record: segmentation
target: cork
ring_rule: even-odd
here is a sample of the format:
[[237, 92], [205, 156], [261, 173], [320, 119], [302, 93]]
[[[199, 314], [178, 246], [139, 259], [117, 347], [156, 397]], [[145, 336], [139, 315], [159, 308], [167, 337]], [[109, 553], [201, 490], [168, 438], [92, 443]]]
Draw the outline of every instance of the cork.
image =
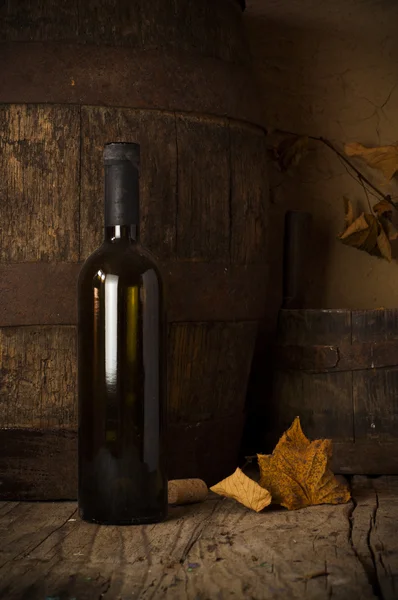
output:
[[207, 498], [208, 490], [206, 483], [200, 479], [180, 479], [178, 480], [172, 480], [168, 482], [168, 503], [174, 505], [193, 504], [191, 503], [202, 502]]

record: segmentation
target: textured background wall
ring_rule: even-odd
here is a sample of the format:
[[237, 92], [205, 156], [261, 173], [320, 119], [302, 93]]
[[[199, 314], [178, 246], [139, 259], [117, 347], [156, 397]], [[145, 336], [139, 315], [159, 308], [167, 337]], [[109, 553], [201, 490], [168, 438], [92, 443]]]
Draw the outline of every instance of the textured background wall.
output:
[[[389, 144], [398, 142], [398, 2], [394, 0], [248, 0], [245, 22], [264, 103], [267, 127], [328, 138], [341, 148], [345, 142], [359, 141], [367, 145]], [[342, 195], [350, 197], [358, 211], [366, 206], [366, 197], [359, 183], [350, 177], [337, 157], [316, 142], [306, 159], [292, 176], [281, 175], [270, 167], [272, 191], [270, 251], [273, 307], [279, 303], [280, 295], [283, 215], [287, 208], [309, 210], [314, 216], [314, 247], [306, 278], [306, 307], [398, 307], [398, 270], [396, 262], [392, 265], [342, 245], [335, 239], [343, 224]], [[364, 173], [384, 190], [398, 195], [398, 185], [386, 186], [382, 176], [364, 166]]]
[[[278, 129], [328, 138], [340, 149], [345, 142], [359, 141], [366, 145], [390, 144], [398, 142], [398, 2], [393, 0], [248, 0], [245, 21], [263, 101], [267, 127], [270, 131]], [[348, 174], [336, 155], [316, 142], [309, 154], [291, 176], [280, 174], [273, 165], [269, 166], [272, 191], [269, 236], [270, 278], [267, 319], [259, 346], [253, 374], [251, 399], [261, 412], [268, 410], [266, 401], [269, 379], [265, 373], [276, 315], [281, 302], [283, 222], [286, 209], [303, 209], [313, 213], [313, 236], [310, 242], [310, 257], [305, 275], [306, 307], [355, 308], [398, 307], [398, 262], [391, 264], [345, 246], [335, 239], [343, 227], [343, 194], [351, 199], [357, 212], [368, 207], [366, 197], [359, 183]], [[398, 195], [398, 184], [386, 185], [382, 176], [357, 161], [356, 165], [377, 185], [386, 192]]]

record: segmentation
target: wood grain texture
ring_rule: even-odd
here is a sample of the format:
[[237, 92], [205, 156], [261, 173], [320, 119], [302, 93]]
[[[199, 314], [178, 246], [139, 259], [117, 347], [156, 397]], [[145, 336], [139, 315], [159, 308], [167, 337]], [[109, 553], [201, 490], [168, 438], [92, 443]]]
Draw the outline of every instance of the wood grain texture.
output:
[[[390, 352], [390, 360], [383, 365], [390, 368], [379, 369], [376, 359], [371, 369], [354, 372], [353, 377], [353, 398], [356, 417], [355, 421], [356, 439], [383, 442], [397, 440], [398, 410], [397, 390], [398, 382], [398, 374], [397, 361], [393, 362], [395, 352]], [[358, 311], [353, 312], [352, 320], [353, 326], [353, 341], [384, 344], [394, 344], [398, 338], [398, 311], [379, 309], [380, 310]]]
[[[195, 422], [243, 412], [247, 381], [251, 363], [250, 349], [254, 344], [257, 328], [256, 323], [191, 323], [187, 324], [172, 324], [169, 335], [169, 360], [168, 387], [169, 391], [168, 414], [171, 421]], [[231, 440], [231, 446], [236, 445]]]
[[[265, 302], [267, 287], [264, 265], [237, 265], [222, 263], [214, 263], [183, 261], [176, 261], [163, 264], [163, 272], [167, 287], [168, 303], [168, 316], [169, 322], [209, 321], [214, 322], [231, 321], [257, 321], [263, 318], [266, 309]], [[256, 287], [252, 284], [257, 281]]]
[[81, 113], [81, 194], [80, 217], [80, 259], [84, 260], [102, 243], [104, 226], [104, 181], [103, 148], [106, 143], [115, 142], [139, 142], [139, 121], [140, 111], [120, 110], [112, 108], [83, 107]]
[[267, 157], [264, 132], [258, 129], [239, 126], [231, 122], [230, 127], [230, 175], [231, 179], [230, 200], [231, 231], [230, 236], [230, 257], [232, 263], [248, 263], [257, 262], [266, 263], [265, 253], [266, 245], [268, 194], [268, 188], [264, 184], [264, 173]]
[[[167, 288], [167, 314], [169, 322], [255, 320], [262, 318], [265, 311], [264, 299], [268, 290], [263, 265], [235, 265], [219, 263], [160, 261], [159, 265]], [[5, 265], [0, 263], [0, 327], [39, 325], [77, 325], [76, 285], [81, 263], [14, 263]], [[254, 289], [252, 281], [257, 281], [258, 285]], [[62, 286], [56, 285], [57, 281], [62, 281]]]
[[2, 502], [0, 506], [0, 532], [3, 540], [7, 531], [7, 544], [2, 547], [0, 562], [1, 569], [14, 560], [19, 560], [27, 557], [37, 544], [41, 542], [48, 536], [53, 535], [55, 530], [62, 527], [76, 512], [76, 506], [69, 502], [52, 504], [48, 503], [24, 503]]
[[136, 142], [141, 144], [141, 167], [140, 190], [141, 230], [142, 241], [154, 254], [166, 258], [173, 254], [175, 242], [176, 196], [176, 180], [177, 176], [175, 122], [174, 114], [159, 112], [149, 112], [115, 108], [83, 107], [82, 112], [82, 159], [81, 220], [80, 224], [81, 238], [81, 258], [84, 259], [99, 246], [103, 238], [103, 145], [109, 142]]
[[[69, 500], [77, 498], [77, 452], [78, 448], [77, 431], [72, 429], [46, 429], [14, 428], [0, 429], [0, 446], [2, 450], [0, 457], [0, 499], [15, 500]], [[239, 444], [244, 423], [244, 416], [242, 412], [226, 417], [193, 423], [185, 422], [169, 423], [166, 432], [168, 471], [169, 480], [196, 477], [204, 479], [209, 487], [221, 480], [225, 475], [234, 471], [238, 461]]]
[[230, 0], [204, 0], [199, 3], [194, 0], [159, 0], [149, 3], [145, 0], [69, 0], [61, 0], [55, 4], [50, 0], [39, 0], [28, 6], [16, 0], [0, 4], [0, 39], [4, 41], [54, 41], [75, 42], [90, 44], [106, 44], [164, 51], [177, 51], [193, 53], [233, 62], [246, 64], [248, 60], [248, 50], [243, 31], [241, 14]]
[[[56, 498], [68, 494], [73, 476], [59, 473], [57, 485], [49, 484], [56, 476], [57, 462], [42, 462], [49, 443], [45, 434], [60, 430], [55, 447], [73, 462], [76, 450], [72, 437], [62, 438], [76, 426], [74, 329], [73, 272], [101, 242], [103, 237], [103, 147], [106, 142], [131, 141], [141, 144], [141, 235], [143, 243], [161, 260], [171, 291], [171, 320], [189, 341], [176, 345], [191, 352], [185, 358], [173, 354], [172, 380], [179, 383], [179, 391], [172, 391], [175, 443], [171, 449], [176, 470], [198, 469], [210, 477], [224, 476], [236, 458], [240, 440], [247, 380], [255, 339], [256, 321], [263, 315], [265, 295], [264, 248], [267, 180], [259, 164], [265, 155], [262, 108], [252, 75], [239, 6], [235, 0], [116, 0], [73, 0], [56, 5], [48, 0], [21, 2], [0, 2], [0, 51], [3, 59], [0, 80], [0, 125], [5, 133], [0, 144], [0, 194], [5, 200], [0, 207], [0, 261], [3, 265], [0, 307], [2, 355], [0, 426], [27, 429], [12, 439], [15, 451], [3, 495], [13, 488], [22, 494]], [[36, 466], [25, 457], [38, 453], [37, 466], [38, 485], [31, 487]], [[57, 263], [61, 285], [52, 279]], [[217, 470], [209, 461], [217, 453]], [[25, 455], [18, 436], [27, 444]], [[193, 398], [199, 398], [200, 407], [197, 411]], [[28, 473], [24, 492], [24, 469]], [[31, 432], [37, 426], [38, 438]], [[21, 285], [17, 277], [25, 274]]]
[[144, 245], [151, 249], [158, 258], [165, 260], [174, 255], [176, 246], [177, 198], [177, 148], [175, 116], [164, 112], [142, 111], [140, 118], [140, 132], [139, 141], [141, 145], [141, 160], [140, 219], [141, 238]]
[[228, 416], [222, 415], [206, 421], [169, 422], [167, 430], [168, 478], [174, 479], [190, 478], [194, 476], [204, 480], [208, 486], [213, 485], [235, 470], [239, 459], [240, 444], [245, 418], [245, 414], [236, 410], [235, 414]]
[[[171, 508], [166, 522], [153, 526], [129, 528], [102, 527], [84, 523], [76, 516], [74, 503], [42, 504], [6, 504], [0, 511], [0, 526], [3, 542], [0, 549], [1, 578], [0, 597], [15, 600], [25, 597], [34, 600], [50, 597], [103, 598], [107, 600], [122, 598], [161, 598], [181, 600], [189, 598], [255, 598], [259, 600], [283, 600], [290, 599], [328, 600], [334, 597], [340, 600], [375, 600], [382, 597], [377, 591], [383, 590], [386, 600], [396, 597], [388, 594], [388, 584], [392, 588], [398, 564], [395, 549], [396, 530], [395, 505], [397, 495], [396, 488], [390, 496], [377, 487], [380, 514], [376, 518], [376, 525], [389, 524], [390, 532], [379, 530], [379, 539], [391, 553], [380, 551], [380, 555], [388, 562], [389, 571], [382, 573], [382, 562], [373, 564], [371, 549], [366, 542], [374, 504], [372, 495], [360, 493], [354, 503], [337, 506], [324, 505], [291, 512], [271, 508], [258, 514], [230, 500], [218, 498], [211, 494], [206, 502], [191, 506]], [[370, 543], [375, 549], [377, 526], [370, 531]], [[354, 497], [357, 488], [354, 480]]]
[[398, 313], [396, 309], [376, 309], [372, 310], [352, 311], [352, 342], [367, 343], [373, 342], [375, 343], [387, 341], [398, 340]]
[[130, 48], [106, 45], [47, 42], [8, 42], [0, 44], [0, 49], [4, 63], [0, 75], [0, 103], [16, 103], [20, 102], [39, 103], [115, 106], [129, 108], [193, 112], [211, 115], [225, 116], [265, 127], [263, 110], [251, 71], [244, 65], [228, 63], [214, 58], [186, 53], [163, 53], [156, 50], [136, 50]]
[[372, 482], [376, 497], [376, 506], [372, 513], [372, 518], [370, 521], [370, 530], [369, 541], [375, 568], [376, 568], [377, 586], [381, 593], [383, 600], [393, 600], [397, 597], [398, 589], [398, 529], [397, 525], [398, 503], [398, 483], [395, 477], [377, 479]]
[[239, 10], [224, 0], [205, 0], [199, 3], [192, 0], [160, 0], [151, 3], [141, 0], [141, 24], [142, 45], [146, 48], [155, 48], [162, 51], [170, 51], [187, 52], [215, 58], [230, 62], [241, 64], [248, 64], [249, 53], [242, 26], [242, 16]]
[[351, 312], [348, 310], [294, 310], [282, 309], [279, 314], [278, 325], [278, 343], [282, 344], [303, 345], [308, 344], [308, 340], [311, 339], [311, 344], [318, 345], [333, 345], [340, 344], [344, 342], [351, 343]]
[[353, 526], [351, 539], [358, 556], [365, 570], [376, 597], [385, 600], [393, 600], [397, 599], [398, 581], [398, 532], [397, 521], [398, 505], [398, 481], [396, 477], [383, 477], [370, 479], [363, 477], [355, 477], [352, 486], [355, 504], [351, 517]]
[[0, 429], [0, 495], [0, 499], [37, 500], [49, 500], [66, 499], [73, 500], [77, 498], [77, 436], [76, 431], [48, 429], [42, 430], [23, 428], [19, 429]]
[[77, 300], [76, 295], [78, 274], [82, 265], [78, 263], [67, 263], [61, 262], [51, 263], [38, 262], [34, 263], [20, 263], [0, 264], [0, 327], [10, 327], [36, 325], [64, 325], [77, 324]]
[[375, 369], [379, 369], [383, 367], [395, 367], [398, 363], [398, 344], [396, 340], [387, 341], [334, 345], [313, 345], [309, 346], [287, 345], [276, 345], [275, 350], [275, 365], [280, 368], [291, 369], [310, 372], [333, 372]]
[[103, 170], [102, 161], [102, 146], [109, 141], [134, 141], [140, 143], [142, 160], [140, 190], [141, 195], [142, 241], [159, 257], [180, 259], [239, 263], [262, 263], [266, 244], [265, 231], [267, 200], [267, 188], [260, 156], [265, 158], [264, 135], [260, 130], [238, 125], [230, 126], [229, 120], [187, 115], [178, 115], [157, 111], [141, 111], [115, 108], [83, 107], [82, 112], [81, 258], [86, 258], [102, 241]]
[[311, 438], [327, 437], [337, 442], [344, 441], [358, 442], [358, 448], [348, 447], [346, 458], [340, 454], [338, 468], [351, 473], [398, 473], [398, 462], [388, 454], [392, 448], [389, 443], [397, 443], [398, 407], [397, 397], [398, 381], [398, 311], [380, 309], [359, 311], [327, 310], [280, 310], [278, 343], [275, 347], [273, 409], [279, 433], [287, 428], [296, 415], [300, 416], [304, 432]]
[[301, 425], [306, 436], [311, 439], [326, 438], [333, 438], [333, 440], [354, 440], [354, 415], [352, 401], [352, 373], [338, 373], [310, 374], [298, 371], [275, 371], [273, 387], [273, 399], [276, 411], [273, 429], [273, 441], [277, 441], [282, 433], [288, 429], [296, 416], [300, 416]]
[[0, 223], [0, 262], [47, 261], [58, 260], [75, 261], [78, 257], [78, 204], [79, 142], [79, 107], [55, 106], [5, 105], [0, 108], [0, 127], [2, 134], [0, 141]]
[[177, 254], [180, 258], [225, 261], [229, 259], [230, 230], [230, 202], [229, 132], [227, 121], [178, 115], [176, 119], [178, 163], [178, 194], [176, 240]]
[[78, 33], [78, 7], [76, 1], [60, 0], [55, 3], [50, 0], [38, 0], [30, 3], [14, 1], [2, 2], [0, 6], [0, 40], [5, 41], [33, 41], [52, 40], [57, 41], [77, 38]]
[[77, 417], [76, 394], [76, 336], [74, 327], [33, 327], [15, 328], [0, 328], [0, 427], [12, 427], [67, 428], [75, 425]]
[[391, 368], [357, 371], [353, 373], [353, 395], [355, 415], [355, 425], [356, 439], [363, 439], [381, 441], [387, 441], [398, 440], [398, 367]]
[[364, 440], [366, 441], [344, 442], [333, 442], [332, 470], [343, 475], [395, 475], [398, 471], [398, 441], [388, 442], [373, 440]]

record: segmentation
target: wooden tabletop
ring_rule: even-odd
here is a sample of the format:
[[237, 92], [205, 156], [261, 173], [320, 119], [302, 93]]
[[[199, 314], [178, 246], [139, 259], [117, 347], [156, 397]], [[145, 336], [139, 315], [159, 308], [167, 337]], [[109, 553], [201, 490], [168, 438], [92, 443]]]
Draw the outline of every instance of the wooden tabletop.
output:
[[166, 523], [142, 527], [101, 527], [80, 522], [75, 503], [24, 503], [4, 502], [0, 504], [0, 598], [10, 600], [90, 600], [145, 599], [202, 600], [225, 599], [274, 600], [313, 599], [364, 600], [373, 599], [392, 600], [398, 598], [398, 477], [369, 478], [355, 477], [352, 483], [354, 501], [340, 506], [323, 505], [291, 512], [274, 507], [257, 514], [232, 501], [212, 495], [203, 504], [172, 508]]

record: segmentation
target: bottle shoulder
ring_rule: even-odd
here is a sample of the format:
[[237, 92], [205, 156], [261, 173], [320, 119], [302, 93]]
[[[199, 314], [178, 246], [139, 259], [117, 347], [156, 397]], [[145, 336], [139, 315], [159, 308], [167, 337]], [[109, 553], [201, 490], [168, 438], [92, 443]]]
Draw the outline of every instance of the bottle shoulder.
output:
[[115, 244], [108, 242], [104, 242], [101, 246], [90, 255], [85, 261], [82, 266], [79, 277], [79, 283], [81, 284], [83, 280], [88, 280], [98, 275], [115, 275], [127, 280], [134, 280], [149, 272], [153, 273], [160, 282], [162, 281], [161, 273], [155, 257], [145, 248], [138, 244]]

